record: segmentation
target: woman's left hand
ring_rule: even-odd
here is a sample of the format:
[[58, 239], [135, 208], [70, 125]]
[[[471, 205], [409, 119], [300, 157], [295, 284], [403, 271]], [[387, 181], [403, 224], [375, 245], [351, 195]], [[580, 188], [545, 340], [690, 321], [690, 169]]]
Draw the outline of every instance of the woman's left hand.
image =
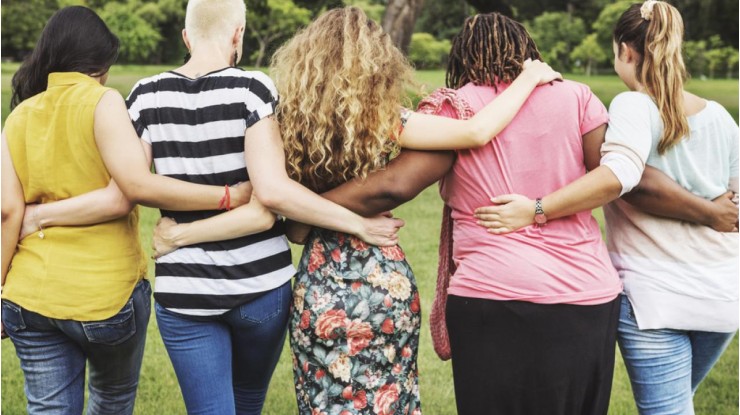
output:
[[152, 258], [155, 259], [170, 253], [179, 248], [174, 241], [174, 232], [178, 225], [176, 221], [167, 217], [161, 217], [158, 221], [154, 229], [152, 246], [153, 252]]
[[474, 215], [478, 220], [478, 224], [487, 228], [487, 232], [495, 234], [503, 234], [512, 232], [534, 223], [535, 207], [535, 201], [531, 200], [524, 196], [516, 194], [509, 194], [491, 198], [491, 202], [496, 205], [481, 207], [475, 210]]

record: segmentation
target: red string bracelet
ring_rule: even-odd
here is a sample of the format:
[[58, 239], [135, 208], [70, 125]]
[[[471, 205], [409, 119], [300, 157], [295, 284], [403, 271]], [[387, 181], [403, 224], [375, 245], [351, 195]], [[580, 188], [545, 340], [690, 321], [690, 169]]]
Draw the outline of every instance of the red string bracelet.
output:
[[220, 199], [219, 206], [218, 205], [219, 210], [229, 210], [231, 209], [230, 202], [230, 190], [228, 185], [225, 185], [225, 191], [224, 196]]

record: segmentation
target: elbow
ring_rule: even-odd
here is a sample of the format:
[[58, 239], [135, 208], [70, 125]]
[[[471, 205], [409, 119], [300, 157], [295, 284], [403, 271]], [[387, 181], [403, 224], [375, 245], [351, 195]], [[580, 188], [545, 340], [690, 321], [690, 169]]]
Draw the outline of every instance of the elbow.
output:
[[276, 215], [266, 209], [259, 217], [256, 221], [255, 225], [256, 229], [256, 233], [264, 232], [269, 230], [273, 228], [275, 224], [276, 220]]
[[111, 215], [115, 218], [121, 217], [127, 215], [131, 212], [135, 205], [135, 204], [131, 202], [125, 197], [122, 194], [113, 204], [111, 210]]
[[157, 202], [162, 199], [148, 190], [148, 187], [142, 184], [132, 183], [125, 187], [119, 184], [123, 200], [116, 202], [117, 208], [121, 211], [121, 215], [130, 212], [137, 203], [148, 207], [159, 207]]
[[285, 208], [290, 202], [289, 198], [282, 194], [278, 191], [274, 191], [260, 192], [253, 194], [263, 206], [270, 211], [279, 213], [285, 211]]
[[467, 133], [466, 143], [468, 144], [468, 148], [478, 148], [483, 146], [490, 141], [491, 141], [491, 137], [487, 135], [487, 129], [477, 124], [474, 124], [469, 127], [469, 131]]
[[389, 205], [396, 207], [409, 201], [416, 197], [420, 193], [421, 189], [399, 178], [399, 180], [395, 180], [384, 187], [384, 191], [380, 197], [387, 201]]
[[22, 222], [25, 209], [25, 205], [22, 203], [3, 203], [1, 210], [1, 217], [2, 225], [17, 222]]

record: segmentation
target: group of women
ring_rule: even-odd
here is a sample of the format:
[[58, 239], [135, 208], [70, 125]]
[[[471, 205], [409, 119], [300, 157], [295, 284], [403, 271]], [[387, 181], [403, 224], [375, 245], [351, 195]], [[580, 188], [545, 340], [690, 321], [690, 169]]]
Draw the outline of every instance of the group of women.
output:
[[[541, 61], [537, 46], [521, 24], [497, 13], [469, 17], [452, 43], [446, 87], [423, 99], [416, 113], [403, 108], [413, 69], [380, 26], [355, 7], [328, 10], [275, 52], [269, 74], [239, 69], [246, 12], [243, 0], [189, 0], [182, 38], [190, 54], [182, 67], [138, 81], [127, 100], [103, 85], [118, 53], [118, 40], [92, 10], [77, 6], [61, 9], [49, 20], [35, 48], [13, 78], [12, 110], [2, 132], [2, 322], [22, 364], [29, 413], [82, 413], [85, 369], [89, 365], [89, 413], [133, 413], [152, 296], [138, 239], [138, 204], [161, 208], [162, 218], [155, 229], [155, 315], [187, 408], [191, 414], [259, 414], [287, 332], [290, 338], [298, 408], [301, 414], [421, 414], [417, 360], [421, 314], [419, 292], [396, 233], [405, 224], [387, 213], [438, 180], [445, 205], [440, 245], [440, 270], [431, 321], [435, 347], [442, 358], [451, 358], [459, 414], [607, 414], [617, 340], [622, 351], [640, 414], [693, 413], [692, 395], [737, 331], [737, 184], [738, 170], [737, 125], [723, 107], [683, 91], [682, 24], [678, 10], [664, 2], [651, 0], [625, 10], [613, 32], [615, 70], [630, 90], [615, 97], [608, 111], [587, 86], [566, 80]], [[608, 249], [589, 210], [614, 201], [605, 207]], [[296, 275], [286, 236], [305, 247]]]

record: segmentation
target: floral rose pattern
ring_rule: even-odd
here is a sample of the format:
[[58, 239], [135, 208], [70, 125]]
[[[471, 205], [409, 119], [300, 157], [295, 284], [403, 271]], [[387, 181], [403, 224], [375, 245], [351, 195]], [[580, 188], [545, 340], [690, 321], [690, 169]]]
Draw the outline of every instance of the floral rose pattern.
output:
[[289, 328], [299, 414], [354, 415], [421, 415], [418, 384], [417, 357], [421, 316], [418, 292], [413, 274], [400, 247], [380, 248], [367, 244], [352, 236], [325, 230], [314, 230], [304, 250], [294, 287], [294, 300]]

